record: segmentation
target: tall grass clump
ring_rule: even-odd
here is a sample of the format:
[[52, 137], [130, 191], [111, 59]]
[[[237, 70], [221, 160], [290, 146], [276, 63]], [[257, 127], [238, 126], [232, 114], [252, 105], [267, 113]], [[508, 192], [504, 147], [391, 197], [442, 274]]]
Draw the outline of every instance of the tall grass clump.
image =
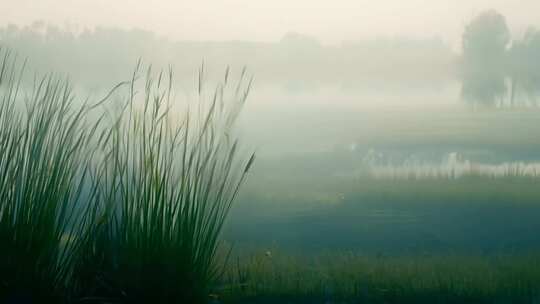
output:
[[70, 236], [82, 232], [86, 219], [83, 204], [78, 205], [82, 200], [90, 162], [89, 146], [94, 128], [88, 128], [85, 121], [87, 109], [82, 103], [76, 104], [69, 82], [51, 75], [36, 80], [33, 88], [23, 85], [24, 64], [20, 64], [15, 55], [8, 50], [0, 49], [0, 246], [0, 302], [16, 303], [51, 302], [59, 303], [66, 300], [69, 295], [68, 285], [73, 279], [72, 267], [80, 242]]
[[202, 303], [207, 301], [208, 295], [223, 269], [216, 256], [220, 247], [219, 236], [229, 210], [254, 159], [254, 155], [243, 152], [234, 132], [234, 123], [246, 99], [251, 83], [243, 71], [238, 83], [233, 86], [230, 82], [228, 69], [223, 80], [211, 93], [204, 87], [205, 79], [201, 68], [196, 101], [182, 107], [174, 103], [173, 72], [154, 73], [149, 66], [141, 81], [140, 63], [130, 82], [117, 92], [124, 102], [119, 112], [112, 112], [110, 131], [103, 133], [103, 158], [94, 175], [97, 182], [95, 199], [101, 208], [95, 220], [95, 236], [87, 248], [86, 258], [77, 272], [93, 281], [94, 288], [82, 298], [88, 301], [113, 301], [123, 303]]

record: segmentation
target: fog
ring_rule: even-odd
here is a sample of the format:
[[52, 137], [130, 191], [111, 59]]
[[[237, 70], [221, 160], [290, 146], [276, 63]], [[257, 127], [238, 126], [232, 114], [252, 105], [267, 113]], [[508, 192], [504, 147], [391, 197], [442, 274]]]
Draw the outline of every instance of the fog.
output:
[[[186, 108], [169, 107], [169, 100], [186, 101], [201, 113], [218, 105], [222, 115], [224, 98], [239, 99], [242, 112], [235, 124], [224, 118], [221, 139], [233, 148], [210, 149], [214, 134], [201, 141], [195, 134], [185, 137], [209, 149], [208, 154], [198, 151], [197, 166], [208, 169], [202, 157], [218, 157], [221, 150], [236, 151], [238, 138], [239, 151], [251, 157], [239, 181], [244, 183], [235, 200], [222, 234], [223, 240], [238, 245], [238, 252], [266, 259], [273, 274], [272, 250], [310, 256], [321, 253], [360, 252], [381, 259], [386, 255], [415, 257], [463, 255], [478, 259], [507, 254], [510, 261], [522, 261], [513, 255], [540, 251], [540, 213], [538, 181], [540, 170], [540, 0], [378, 0], [288, 0], [115, 1], [21, 0], [0, 2], [0, 48], [11, 51], [19, 63], [26, 62], [20, 89], [24, 94], [31, 92], [40, 76], [50, 73], [68, 80], [74, 86], [75, 100], [117, 106], [117, 85], [137, 79], [127, 96], [136, 91], [154, 102], [168, 100], [164, 112], [153, 112], [160, 128], [150, 128], [150, 134], [182, 116]], [[142, 80], [150, 68], [155, 73], [172, 71], [172, 93], [165, 88], [165, 77], [157, 76], [155, 97], [143, 94], [152, 86]], [[185, 121], [198, 123], [196, 131], [207, 130], [210, 114], [203, 125], [195, 115]], [[529, 278], [540, 278], [540, 261]], [[145, 187], [154, 186], [154, 171]], [[494, 285], [493, 290], [505, 289], [507, 285]], [[0, 91], [10, 101], [11, 91]], [[244, 89], [250, 92], [244, 105]], [[212, 172], [207, 185], [214, 185]], [[133, 127], [141, 126], [136, 117]]]
[[[29, 76], [51, 71], [69, 77], [81, 96], [99, 99], [118, 83], [129, 79], [137, 61], [153, 65], [155, 70], [171, 68], [174, 74], [176, 94], [179, 99], [193, 99], [201, 67], [209, 88], [219, 82], [229, 66], [232, 77], [239, 77], [243, 68], [253, 77], [253, 88], [241, 119], [246, 139], [261, 155], [335, 151], [352, 145], [362, 147], [362, 153], [380, 147], [394, 146], [397, 151], [426, 140], [424, 148], [414, 149], [431, 151], [438, 142], [444, 146], [438, 158], [467, 149], [474, 141], [490, 143], [496, 138], [497, 118], [475, 119], [472, 114], [480, 108], [489, 111], [506, 108], [524, 109], [537, 106], [540, 89], [538, 60], [540, 32], [534, 29], [540, 25], [538, 15], [540, 4], [536, 1], [349, 1], [243, 1], [239, 0], [186, 2], [167, 1], [150, 3], [123, 1], [21, 1], [1, 4], [0, 42], [28, 60]], [[506, 153], [501, 161], [520, 160]], [[467, 127], [472, 122], [478, 123], [475, 130]]]
[[254, 92], [258, 104], [286, 102], [291, 103], [305, 102], [315, 104], [323, 102], [331, 102], [335, 104], [378, 105], [394, 101], [399, 95], [400, 102], [413, 94], [418, 102], [439, 94], [438, 102], [443, 102], [448, 98], [457, 98], [456, 92], [448, 93], [457, 80], [457, 55], [441, 39], [432, 37], [415, 39], [402, 37], [388, 38], [383, 37], [344, 42], [336, 46], [324, 46], [314, 37], [294, 32], [288, 33], [275, 42], [258, 42], [242, 41], [220, 42], [179, 41], [160, 38], [156, 33], [139, 30], [126, 30], [102, 27], [77, 33], [67, 28], [50, 25], [44, 22], [35, 22], [24, 26], [9, 25], [1, 29], [0, 38], [6, 44], [20, 51], [20, 55], [28, 57], [36, 70], [53, 70], [70, 76], [78, 84], [89, 90], [106, 87], [124, 80], [139, 58], [160, 68], [171, 65], [182, 87], [186, 89], [191, 88], [197, 70], [204, 63], [210, 81], [222, 75], [227, 65], [237, 70], [245, 67], [254, 75], [257, 88]]
[[[139, 4], [119, 1], [109, 5], [99, 1], [41, 1], [37, 3], [22, 1], [4, 6], [0, 42], [28, 60], [29, 74], [52, 71], [69, 77], [82, 96], [98, 99], [116, 84], [129, 79], [137, 61], [153, 65], [155, 70], [172, 68], [177, 99], [193, 99], [201, 66], [209, 88], [220, 81], [229, 66], [233, 78], [239, 76], [243, 68], [253, 77], [253, 88], [241, 119], [241, 130], [248, 141], [263, 156], [340, 150], [353, 145], [365, 153], [371, 149], [392, 146], [406, 158], [419, 151], [433, 151], [437, 142], [445, 146], [435, 158], [440, 160], [450, 153], [469, 151], [474, 140], [491, 144], [499, 134], [495, 132], [497, 118], [475, 119], [473, 114], [479, 106], [488, 109], [529, 107], [536, 104], [540, 89], [538, 78], [538, 31], [533, 29], [538, 23], [535, 13], [539, 5], [536, 1], [468, 1], [448, 3], [444, 1], [370, 2], [366, 1], [308, 2], [247, 2], [235, 0], [218, 2]], [[521, 160], [505, 152], [500, 161]], [[419, 141], [427, 141], [421, 148], [407, 149]], [[478, 123], [475, 130], [467, 127], [471, 122]]]
[[94, 1], [86, 0], [22, 0], [0, 2], [1, 19], [0, 24], [12, 23], [21, 25], [28, 24], [36, 20], [42, 20], [58, 25], [67, 24], [76, 29], [93, 28], [97, 26], [117, 27], [125, 29], [138, 28], [156, 32], [173, 39], [185, 40], [214, 41], [218, 40], [277, 41], [290, 30], [312, 36], [326, 44], [338, 44], [342, 41], [364, 38], [404, 36], [411, 37], [428, 37], [439, 36], [446, 42], [455, 47], [458, 43], [464, 24], [476, 14], [491, 7], [506, 15], [514, 32], [524, 31], [529, 24], [540, 25], [538, 14], [540, 4], [534, 0], [458, 0], [454, 1], [440, 0], [408, 0], [404, 1], [390, 0], [373, 1], [369, 0], [338, 0], [334, 1], [320, 0], [276, 0], [272, 1], [224, 0], [182, 1], [166, 0], [147, 2], [132, 0], [109, 1], [101, 0]]

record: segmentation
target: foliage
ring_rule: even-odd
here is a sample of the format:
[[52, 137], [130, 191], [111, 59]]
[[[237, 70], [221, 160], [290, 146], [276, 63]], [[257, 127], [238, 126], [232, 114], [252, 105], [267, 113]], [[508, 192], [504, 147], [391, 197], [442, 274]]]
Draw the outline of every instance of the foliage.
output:
[[515, 95], [521, 91], [525, 94], [529, 102], [536, 106], [537, 102], [536, 99], [540, 92], [540, 62], [537, 57], [540, 53], [540, 31], [533, 28], [530, 28], [521, 40], [514, 41], [510, 54], [511, 60], [510, 75], [512, 82], [512, 103], [514, 103]]
[[[172, 72], [154, 75], [149, 67], [146, 74], [142, 96], [137, 95], [139, 68], [128, 85], [126, 101], [121, 112], [113, 120], [103, 145], [104, 157], [96, 173], [97, 187], [96, 203], [100, 209], [94, 239], [88, 244], [86, 257], [77, 272], [94, 281], [95, 289], [84, 298], [89, 300], [103, 298], [124, 303], [204, 303], [210, 289], [220, 275], [222, 266], [216, 262], [216, 253], [219, 246], [219, 235], [232, 203], [254, 159], [254, 155], [244, 160], [232, 127], [247, 96], [251, 82], [246, 80], [245, 70], [231, 96], [227, 94], [231, 87], [227, 70], [223, 84], [219, 85], [209, 103], [205, 102], [204, 75], [201, 69], [199, 80], [199, 102], [192, 108], [188, 108], [185, 116], [178, 119], [174, 114]], [[97, 265], [98, 276], [91, 276]]]
[[[179, 108], [173, 104], [172, 72], [154, 74], [149, 66], [145, 79], [142, 96], [138, 96], [140, 64], [129, 82], [120, 83], [100, 102], [93, 104], [79, 101], [74, 95], [68, 81], [49, 75], [37, 80], [34, 88], [28, 88], [23, 80], [24, 68], [10, 51], [0, 50], [0, 191], [0, 302], [71, 302], [77, 299], [93, 302], [112, 301], [132, 303], [205, 303], [208, 292], [221, 273], [223, 267], [216, 258], [221, 230], [230, 208], [254, 160], [254, 154], [246, 158], [234, 130], [234, 123], [247, 97], [251, 84], [244, 69], [236, 86], [230, 83], [228, 69], [222, 83], [215, 90], [209, 101], [202, 68], [199, 77], [198, 103], [184, 111], [185, 117], [176, 117]], [[118, 111], [93, 112], [107, 106], [113, 97], [125, 98]]]
[[81, 203], [92, 153], [90, 146], [95, 129], [85, 121], [88, 110], [84, 104], [76, 106], [70, 83], [50, 75], [39, 79], [31, 92], [23, 95], [21, 91], [21, 83], [24, 67], [18, 64], [17, 57], [7, 50], [0, 50], [0, 123], [0, 230], [0, 301], [53, 301], [64, 301], [69, 295], [67, 285], [73, 280], [72, 265], [81, 242], [73, 236], [87, 228], [85, 205]]
[[470, 101], [489, 106], [494, 105], [498, 102], [505, 96], [506, 92], [505, 75], [506, 77], [506, 54], [507, 48], [510, 42], [510, 33], [506, 23], [505, 18], [496, 11], [491, 10], [482, 13], [470, 22], [465, 29], [462, 39], [463, 60], [462, 69], [463, 86], [462, 93], [465, 99]]

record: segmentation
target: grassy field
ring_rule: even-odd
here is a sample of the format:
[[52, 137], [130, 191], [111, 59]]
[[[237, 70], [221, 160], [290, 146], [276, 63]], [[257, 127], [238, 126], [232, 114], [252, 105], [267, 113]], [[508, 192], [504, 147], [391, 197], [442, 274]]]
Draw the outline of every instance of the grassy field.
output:
[[538, 303], [540, 299], [540, 201], [540, 179], [516, 175], [495, 178], [473, 175], [458, 178], [396, 179], [374, 179], [367, 176], [352, 177], [331, 175], [334, 168], [313, 168], [308, 160], [293, 159], [285, 162], [283, 157], [278, 165], [261, 161], [265, 174], [253, 173], [258, 177], [249, 181], [231, 216], [225, 236], [232, 242], [234, 252], [221, 285], [215, 291], [217, 298], [226, 303]]
[[[367, 121], [382, 129], [378, 133], [360, 132], [361, 124], [353, 124], [355, 115], [328, 113], [330, 127], [306, 134], [314, 126], [307, 122], [286, 138], [274, 133], [276, 150], [265, 154], [253, 169], [254, 155], [241, 148], [234, 125], [252, 84], [243, 69], [237, 83], [230, 85], [228, 69], [217, 88], [204, 89], [204, 69], [199, 72], [196, 104], [181, 115], [172, 114], [172, 72], [153, 72], [150, 65], [144, 72], [138, 64], [130, 80], [116, 85], [105, 99], [91, 102], [79, 99], [68, 81], [50, 74], [36, 80], [34, 87], [23, 85], [24, 66], [10, 51], [0, 50], [0, 246], [0, 303], [205, 303], [209, 301], [224, 303], [340, 303], [538, 303], [540, 287], [540, 186], [540, 179], [510, 172], [496, 178], [475, 174], [454, 177], [376, 179], [362, 172], [361, 153], [347, 150], [346, 144], [353, 142], [364, 146], [359, 151], [375, 146], [407, 153], [424, 149], [445, 151], [449, 147], [495, 149], [497, 157], [535, 159], [538, 152], [534, 134], [536, 112], [447, 113], [426, 118], [415, 114], [381, 128], [380, 121]], [[232, 245], [232, 251], [221, 252], [223, 239]], [[382, 120], [395, 119], [401, 115], [382, 113]], [[433, 132], [420, 133], [427, 123]], [[240, 194], [240, 187], [249, 176], [249, 182]], [[455, 120], [458, 125], [453, 128], [445, 124]], [[228, 217], [234, 200], [238, 202]]]
[[262, 251], [248, 256], [244, 256], [231, 264], [221, 286], [216, 290], [216, 294], [226, 303], [537, 303], [540, 299], [540, 255], [534, 253], [517, 255], [481, 256], [447, 255], [438, 256], [422, 255], [393, 257], [360, 255], [350, 252], [330, 252], [310, 256], [286, 254], [278, 251]]

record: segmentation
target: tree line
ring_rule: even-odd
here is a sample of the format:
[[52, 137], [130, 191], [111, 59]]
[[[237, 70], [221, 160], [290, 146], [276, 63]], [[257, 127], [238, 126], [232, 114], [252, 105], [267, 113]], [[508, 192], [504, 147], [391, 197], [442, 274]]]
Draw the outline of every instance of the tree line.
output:
[[466, 26], [462, 39], [461, 77], [462, 83], [462, 96], [464, 100], [476, 106], [493, 106], [497, 107], [530, 106], [540, 105], [539, 97], [540, 93], [540, 30], [530, 27], [520, 39], [513, 39], [504, 16], [493, 10], [488, 10], [478, 15]]

